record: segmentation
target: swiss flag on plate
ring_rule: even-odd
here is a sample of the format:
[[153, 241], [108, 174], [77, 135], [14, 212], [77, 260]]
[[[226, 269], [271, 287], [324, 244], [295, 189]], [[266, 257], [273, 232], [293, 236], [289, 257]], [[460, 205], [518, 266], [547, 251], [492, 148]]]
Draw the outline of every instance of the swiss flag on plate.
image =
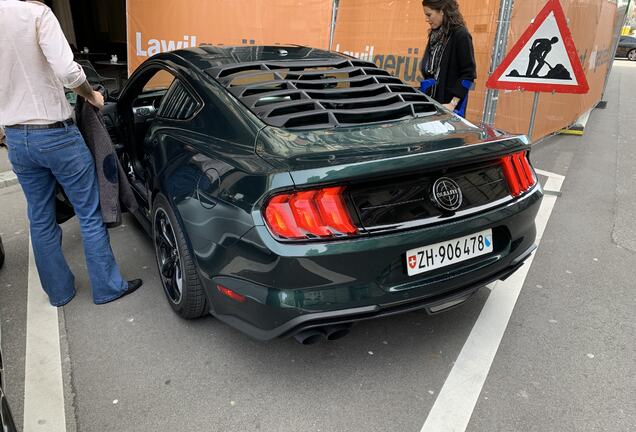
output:
[[411, 269], [415, 269], [415, 268], [417, 264], [417, 260], [416, 256], [409, 256], [408, 260], [408, 264]]

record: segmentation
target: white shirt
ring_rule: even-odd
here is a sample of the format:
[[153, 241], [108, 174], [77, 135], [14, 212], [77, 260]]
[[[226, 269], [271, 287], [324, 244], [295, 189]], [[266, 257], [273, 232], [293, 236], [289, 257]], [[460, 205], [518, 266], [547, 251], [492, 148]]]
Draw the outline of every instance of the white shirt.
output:
[[79, 87], [86, 79], [84, 71], [73, 59], [73, 53], [54, 14], [46, 5], [34, 1], [0, 0], [0, 125], [29, 124], [47, 124], [65, 120], [71, 117], [72, 109], [64, 94], [64, 87], [71, 88]]

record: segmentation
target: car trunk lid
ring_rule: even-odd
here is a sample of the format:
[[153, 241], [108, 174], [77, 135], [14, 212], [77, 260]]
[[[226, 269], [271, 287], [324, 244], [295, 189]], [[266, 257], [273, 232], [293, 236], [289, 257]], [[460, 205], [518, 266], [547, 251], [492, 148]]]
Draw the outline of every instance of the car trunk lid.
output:
[[257, 140], [256, 153], [279, 169], [289, 171], [296, 185], [302, 187], [326, 183], [381, 177], [395, 174], [447, 168], [485, 160], [526, 148], [528, 144], [526, 137], [506, 135], [491, 128], [479, 128], [456, 116], [450, 115], [442, 115], [427, 119], [419, 119], [344, 129], [327, 129], [311, 131], [298, 131], [267, 127], [262, 130]]
[[[297, 189], [312, 189], [334, 185], [345, 186], [346, 202], [359, 227], [370, 232], [401, 228], [437, 221], [480, 211], [512, 198], [500, 162], [500, 156], [528, 149], [528, 143], [525, 137], [507, 135], [489, 128], [479, 128], [456, 116], [448, 115], [431, 118], [355, 128], [312, 131], [296, 131], [265, 127], [258, 139], [257, 153], [276, 167], [289, 172]], [[439, 207], [431, 198], [434, 184], [440, 178], [451, 179], [461, 189], [463, 202], [459, 208], [449, 211]]]

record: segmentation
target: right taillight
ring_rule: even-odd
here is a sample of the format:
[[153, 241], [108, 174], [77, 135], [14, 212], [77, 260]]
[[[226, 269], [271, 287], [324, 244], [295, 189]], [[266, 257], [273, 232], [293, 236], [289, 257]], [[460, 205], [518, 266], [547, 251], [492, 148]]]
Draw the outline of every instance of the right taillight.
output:
[[527, 151], [523, 151], [502, 157], [500, 161], [503, 169], [503, 172], [508, 184], [510, 192], [513, 197], [517, 197], [533, 187], [537, 181], [529, 162], [527, 154]]
[[357, 234], [358, 230], [352, 221], [346, 206], [344, 196], [344, 187], [330, 187], [326, 188], [289, 193], [277, 195], [270, 199], [264, 209], [264, 218], [271, 232], [278, 238], [293, 240], [303, 240], [315, 238], [321, 238], [325, 239]]

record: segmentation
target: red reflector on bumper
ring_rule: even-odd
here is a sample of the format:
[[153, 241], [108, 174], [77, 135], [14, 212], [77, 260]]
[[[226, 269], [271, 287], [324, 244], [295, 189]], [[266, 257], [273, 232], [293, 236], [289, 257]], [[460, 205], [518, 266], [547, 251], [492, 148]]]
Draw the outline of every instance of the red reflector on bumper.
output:
[[241, 303], [245, 302], [246, 301], [246, 297], [235, 292], [221, 285], [217, 285], [217, 288], [220, 293], [232, 299]]

